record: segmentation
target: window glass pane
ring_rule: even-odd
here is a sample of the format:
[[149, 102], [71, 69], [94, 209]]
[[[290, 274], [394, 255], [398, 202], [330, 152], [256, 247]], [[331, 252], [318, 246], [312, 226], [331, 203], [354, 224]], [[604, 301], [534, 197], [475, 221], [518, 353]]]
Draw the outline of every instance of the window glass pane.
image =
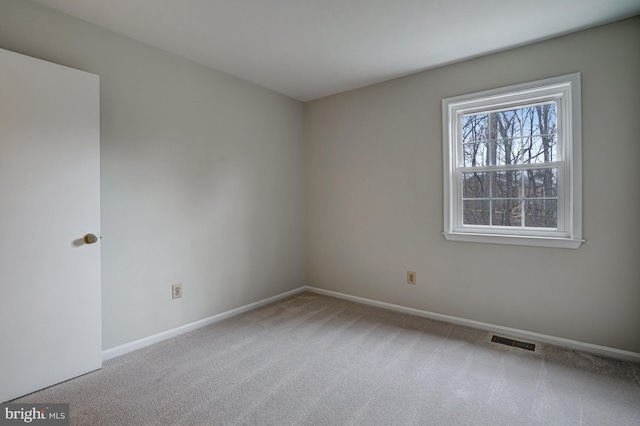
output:
[[522, 150], [522, 163], [538, 163], [553, 162], [557, 161], [557, 139], [556, 135], [549, 135], [547, 136], [531, 136], [524, 139]]
[[492, 165], [522, 164], [523, 153], [520, 138], [515, 138], [513, 139], [499, 140], [495, 142], [495, 161]]
[[488, 179], [489, 173], [463, 173], [463, 198], [489, 198], [489, 181]]
[[487, 142], [476, 142], [472, 143], [466, 143], [463, 145], [464, 153], [463, 165], [466, 167], [484, 166], [487, 165], [488, 154], [487, 151], [488, 151]]
[[528, 170], [524, 172], [524, 196], [528, 198], [557, 197], [558, 191], [558, 168], [549, 168], [547, 169], [540, 169]]
[[463, 224], [468, 225], [490, 225], [490, 202], [487, 200], [463, 200]]
[[523, 108], [522, 113], [522, 124], [523, 136], [528, 136], [534, 134], [537, 127], [536, 116], [536, 112], [535, 107], [526, 107], [528, 108]]
[[463, 116], [462, 121], [462, 132], [463, 142], [470, 142], [487, 140], [488, 136], [488, 114], [479, 114], [477, 115]]
[[525, 205], [525, 212], [526, 216], [525, 221], [525, 227], [557, 228], [557, 199], [534, 199], [532, 200], [526, 200]]
[[505, 199], [501, 200], [492, 200], [492, 226], [521, 226], [522, 222], [521, 205], [521, 200], [517, 199]]
[[522, 113], [523, 119], [523, 135], [547, 135], [556, 133], [556, 123], [557, 119], [556, 112], [556, 107], [555, 103], [537, 105], [532, 107], [524, 108]]
[[521, 119], [522, 109], [516, 109], [514, 110], [502, 111], [491, 113], [489, 114], [490, 126], [490, 139], [509, 139], [521, 136]]
[[492, 185], [491, 198], [520, 198], [521, 186], [522, 172], [518, 170], [511, 170], [513, 171], [491, 172], [491, 181]]

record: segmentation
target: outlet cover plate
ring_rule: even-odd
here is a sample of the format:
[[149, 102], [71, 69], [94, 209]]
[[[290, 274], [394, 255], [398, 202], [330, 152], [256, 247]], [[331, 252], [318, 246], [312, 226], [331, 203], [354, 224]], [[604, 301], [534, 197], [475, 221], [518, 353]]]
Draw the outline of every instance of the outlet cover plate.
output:
[[175, 299], [182, 298], [183, 294], [182, 288], [182, 284], [176, 284], [172, 285], [172, 299]]

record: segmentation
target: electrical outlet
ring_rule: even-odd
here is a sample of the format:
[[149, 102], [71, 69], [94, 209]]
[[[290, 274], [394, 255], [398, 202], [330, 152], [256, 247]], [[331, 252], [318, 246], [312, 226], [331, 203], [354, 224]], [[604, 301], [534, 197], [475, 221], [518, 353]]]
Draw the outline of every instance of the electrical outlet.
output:
[[412, 271], [407, 271], [407, 283], [410, 284], [415, 285], [416, 283], [416, 272]]
[[182, 298], [183, 294], [182, 284], [175, 284], [173, 285], [172, 286], [172, 299], [175, 299]]

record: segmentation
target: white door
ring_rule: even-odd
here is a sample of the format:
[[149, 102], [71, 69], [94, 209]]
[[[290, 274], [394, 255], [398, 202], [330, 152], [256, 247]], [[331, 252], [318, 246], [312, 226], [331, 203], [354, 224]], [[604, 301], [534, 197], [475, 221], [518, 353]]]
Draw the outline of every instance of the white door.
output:
[[0, 402], [4, 402], [102, 367], [101, 323], [100, 242], [86, 244], [82, 238], [87, 234], [100, 235], [99, 178], [99, 83], [98, 76], [0, 49]]

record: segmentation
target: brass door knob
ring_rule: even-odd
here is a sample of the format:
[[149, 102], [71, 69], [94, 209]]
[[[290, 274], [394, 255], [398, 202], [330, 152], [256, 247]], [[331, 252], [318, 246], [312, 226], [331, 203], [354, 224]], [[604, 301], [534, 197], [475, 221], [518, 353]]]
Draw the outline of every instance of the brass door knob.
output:
[[97, 242], [98, 238], [93, 234], [86, 234], [83, 239], [86, 244], [92, 244]]

